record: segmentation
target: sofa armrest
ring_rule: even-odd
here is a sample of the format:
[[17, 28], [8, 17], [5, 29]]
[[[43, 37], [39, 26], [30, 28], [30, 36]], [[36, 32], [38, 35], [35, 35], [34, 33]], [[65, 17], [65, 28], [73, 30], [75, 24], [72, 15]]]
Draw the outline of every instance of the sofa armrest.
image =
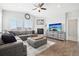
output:
[[0, 56], [19, 56], [22, 55], [20, 56], [24, 55], [23, 51], [24, 45], [23, 47], [23, 42], [21, 40], [17, 40], [16, 42], [5, 44], [0, 46]]
[[23, 44], [21, 40], [16, 40], [18, 41], [6, 44], [0, 45], [0, 50], [6, 48], [8, 48], [17, 44]]
[[25, 45], [23, 45], [24, 49], [23, 47], [24, 56], [28, 55], [27, 54], [27, 46]]

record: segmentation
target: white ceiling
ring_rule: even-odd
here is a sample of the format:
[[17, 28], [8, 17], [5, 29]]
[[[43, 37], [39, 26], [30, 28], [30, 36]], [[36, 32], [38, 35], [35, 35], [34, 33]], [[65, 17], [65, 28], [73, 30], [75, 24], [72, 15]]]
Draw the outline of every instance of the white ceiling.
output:
[[22, 12], [27, 13], [27, 12], [33, 15], [39, 15], [37, 16], [42, 15], [44, 15], [50, 13], [48, 14], [52, 14], [64, 12], [68, 12], [72, 11], [79, 10], [79, 4], [77, 3], [62, 3], [64, 4], [58, 3], [45, 3], [44, 7], [48, 8], [47, 9], [46, 11], [41, 11], [40, 13], [36, 11], [38, 10], [31, 10], [35, 8], [33, 4], [31, 3], [0, 3], [0, 8], [5, 9], [3, 10], [8, 10]]

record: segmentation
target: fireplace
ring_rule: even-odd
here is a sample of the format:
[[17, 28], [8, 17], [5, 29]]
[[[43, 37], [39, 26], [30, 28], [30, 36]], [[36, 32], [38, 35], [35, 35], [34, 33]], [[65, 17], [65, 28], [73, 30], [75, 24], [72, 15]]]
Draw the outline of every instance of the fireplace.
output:
[[38, 28], [37, 30], [37, 34], [44, 34], [44, 29], [42, 28]]

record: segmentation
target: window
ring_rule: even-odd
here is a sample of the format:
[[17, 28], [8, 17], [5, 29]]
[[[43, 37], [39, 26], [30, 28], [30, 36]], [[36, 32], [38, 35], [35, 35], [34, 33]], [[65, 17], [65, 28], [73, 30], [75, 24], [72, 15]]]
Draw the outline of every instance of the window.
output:
[[23, 20], [21, 19], [17, 19], [16, 26], [17, 24], [17, 29], [20, 30], [23, 28]]
[[16, 29], [17, 25], [16, 27], [16, 19], [12, 19], [10, 22], [10, 29]]
[[33, 22], [32, 24], [32, 20], [25, 20], [24, 23], [24, 28], [32, 28]]
[[32, 26], [33, 24], [31, 20], [23, 20], [15, 18], [13, 18], [12, 20], [11, 18], [10, 25], [10, 29], [18, 29], [27, 28], [25, 29], [30, 28], [32, 29]]

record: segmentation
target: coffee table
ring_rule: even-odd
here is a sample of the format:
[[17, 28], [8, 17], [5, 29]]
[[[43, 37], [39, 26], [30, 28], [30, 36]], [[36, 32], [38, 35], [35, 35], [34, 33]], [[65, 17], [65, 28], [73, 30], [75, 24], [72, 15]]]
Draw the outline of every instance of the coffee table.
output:
[[37, 48], [45, 44], [47, 44], [47, 38], [45, 36], [41, 36], [39, 35], [35, 37], [31, 37], [27, 38], [27, 40], [28, 44], [35, 48]]

